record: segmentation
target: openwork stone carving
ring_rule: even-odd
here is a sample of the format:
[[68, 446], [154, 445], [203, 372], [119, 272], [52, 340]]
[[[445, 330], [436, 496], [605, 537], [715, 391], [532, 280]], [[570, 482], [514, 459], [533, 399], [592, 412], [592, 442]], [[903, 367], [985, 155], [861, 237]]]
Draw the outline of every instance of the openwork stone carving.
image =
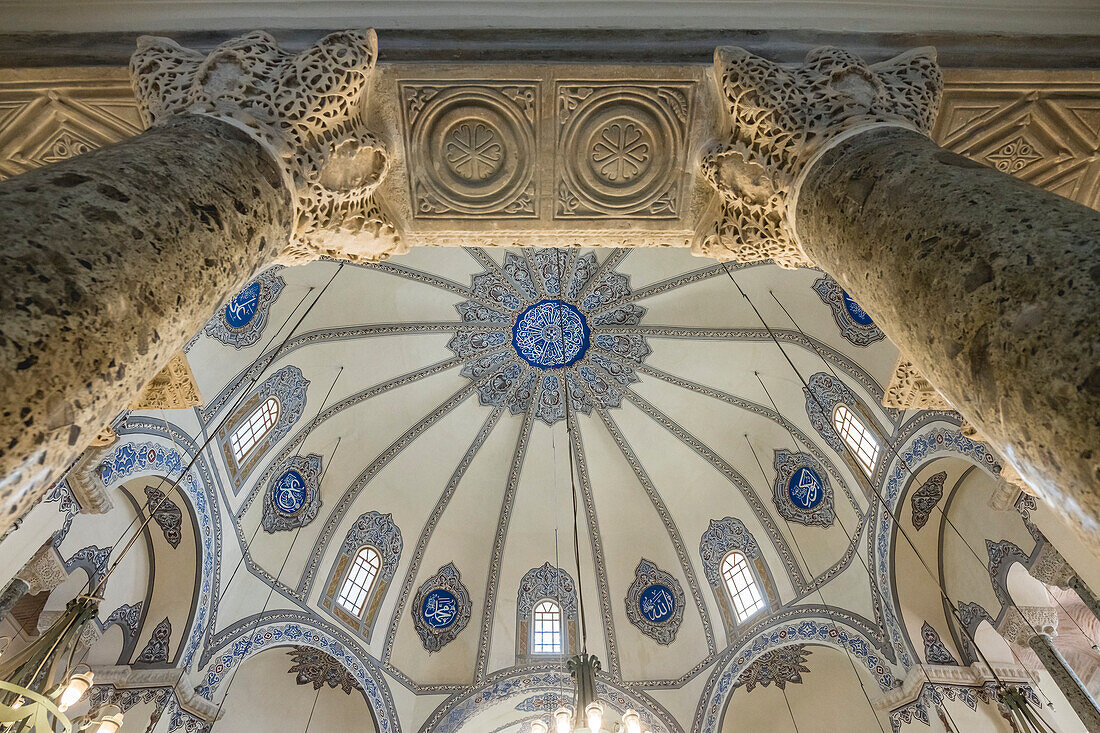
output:
[[557, 87], [558, 142], [555, 163], [555, 219], [576, 219], [612, 217], [676, 219], [686, 205], [682, 170], [687, 131], [692, 111], [692, 85], [688, 83], [662, 82], [630, 85], [562, 82]]
[[882, 401], [883, 406], [901, 409], [952, 410], [951, 406], [917, 369], [912, 363], [903, 356], [900, 355], [889, 384], [885, 391]]
[[774, 464], [777, 474], [774, 486], [773, 501], [781, 516], [788, 520], [808, 526], [830, 527], [835, 518], [835, 513], [832, 488], [826, 473], [812, 456], [806, 453], [793, 453], [780, 449], [775, 451]]
[[256, 30], [221, 44], [206, 56], [165, 38], [142, 36], [130, 64], [130, 74], [144, 122], [157, 125], [178, 115], [201, 114], [221, 119], [247, 132], [268, 150], [281, 169], [287, 185], [296, 200], [296, 214], [290, 245], [280, 258], [287, 263], [305, 262], [324, 255], [359, 262], [380, 260], [403, 250], [395, 231], [371, 196], [387, 171], [390, 160], [381, 142], [363, 127], [363, 109], [377, 56], [375, 32], [350, 30], [331, 34], [297, 55], [284, 51], [270, 34]]
[[833, 278], [825, 275], [813, 282], [813, 289], [830, 308], [843, 337], [857, 346], [867, 346], [885, 338], [885, 334], [875, 325], [870, 315], [853, 299], [847, 294]]
[[472, 614], [472, 603], [467, 589], [461, 581], [459, 572], [453, 563], [448, 563], [422, 585], [415, 596], [411, 610], [416, 630], [425, 648], [429, 653], [437, 651], [450, 642], [467, 626]]
[[304, 456], [293, 456], [272, 476], [264, 496], [262, 524], [265, 531], [271, 533], [293, 529], [307, 525], [316, 517], [321, 506], [320, 485], [322, 458], [317, 453]]
[[640, 631], [664, 646], [672, 643], [683, 619], [685, 596], [679, 582], [669, 573], [660, 569], [653, 563], [643, 558], [635, 570], [635, 578], [628, 590], [625, 601], [627, 617]]
[[161, 371], [145, 385], [130, 405], [130, 410], [154, 410], [181, 409], [201, 405], [203, 401], [185, 354], [181, 352], [173, 356]]
[[943, 496], [943, 486], [947, 475], [946, 470], [933, 475], [914, 492], [911, 497], [912, 521], [914, 528], [919, 531], [927, 523], [932, 510]]
[[27, 584], [25, 594], [32, 595], [58, 587], [66, 578], [68, 574], [52, 544], [46, 543], [27, 562], [16, 576]]
[[285, 286], [285, 281], [278, 274], [278, 268], [270, 268], [258, 276], [238, 292], [204, 327], [203, 333], [238, 350], [258, 342], [265, 325], [272, 305]]
[[399, 86], [409, 160], [409, 181], [415, 217], [424, 218], [538, 218], [539, 200], [536, 172], [536, 157], [538, 152], [539, 84], [522, 82], [462, 84], [400, 82]]
[[745, 669], [733, 684], [734, 688], [744, 686], [747, 692], [751, 692], [758, 685], [766, 687], [774, 683], [776, 687], [782, 690], [789, 684], [802, 684], [802, 674], [811, 671], [805, 665], [807, 657], [812, 653], [806, 644], [795, 644], [764, 653]]
[[813, 264], [800, 246], [788, 215], [788, 206], [797, 195], [800, 176], [813, 159], [841, 137], [874, 125], [894, 125], [930, 132], [944, 84], [932, 48], [917, 49], [872, 66], [840, 48], [819, 48], [810, 52], [801, 66], [791, 67], [779, 65], [736, 47], [722, 47], [715, 52], [715, 72], [732, 128], [729, 140], [715, 145], [701, 158], [701, 174], [719, 193], [717, 217], [693, 245], [697, 253], [723, 260], [753, 261], [768, 258], [787, 268]]
[[997, 630], [1005, 640], [1026, 647], [1034, 636], [1041, 634], [1052, 636], [1057, 633], [1058, 621], [1058, 612], [1056, 608], [1043, 606], [1018, 606], [1014, 605], [1007, 608], [1001, 622], [997, 625]]

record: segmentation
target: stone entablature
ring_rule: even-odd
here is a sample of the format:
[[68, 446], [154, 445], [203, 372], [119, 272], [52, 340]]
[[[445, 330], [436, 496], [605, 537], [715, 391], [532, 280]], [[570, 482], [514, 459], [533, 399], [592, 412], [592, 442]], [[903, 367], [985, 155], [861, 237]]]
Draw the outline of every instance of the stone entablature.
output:
[[[694, 246], [697, 229], [715, 216], [716, 193], [692, 174], [690, 162], [714, 139], [718, 108], [709, 65], [635, 65], [451, 64], [379, 63], [375, 69], [366, 125], [384, 143], [390, 169], [376, 191], [401, 235], [401, 246]], [[944, 69], [944, 97], [932, 136], [946, 147], [1095, 208], [1100, 203], [1100, 71], [1035, 71]], [[12, 175], [132, 136], [142, 125], [125, 70], [117, 68], [0, 69], [0, 176]]]

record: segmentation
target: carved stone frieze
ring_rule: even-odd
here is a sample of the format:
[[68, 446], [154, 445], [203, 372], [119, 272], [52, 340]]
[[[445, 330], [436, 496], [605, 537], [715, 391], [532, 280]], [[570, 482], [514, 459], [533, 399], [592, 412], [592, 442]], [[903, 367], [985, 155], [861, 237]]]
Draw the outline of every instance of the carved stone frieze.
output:
[[539, 81], [510, 81], [499, 83], [445, 83], [404, 81], [399, 83], [413, 216], [421, 218], [537, 218], [540, 201], [536, 173], [539, 127]]
[[693, 248], [696, 253], [724, 260], [752, 261], [770, 259], [787, 268], [813, 264], [803, 251], [787, 215], [790, 202], [797, 196], [799, 176], [815, 156], [844, 135], [877, 125], [901, 126], [928, 132], [934, 121], [943, 85], [933, 48], [916, 49], [873, 66], [837, 47], [811, 50], [802, 66], [782, 66], [737, 47], [722, 47], [715, 53], [715, 73], [732, 130], [729, 138], [715, 145], [701, 157], [700, 172], [719, 194], [716, 216], [703, 224]]
[[297, 202], [292, 242], [280, 258], [287, 263], [305, 262], [324, 255], [354, 261], [377, 261], [401, 249], [393, 226], [385, 219], [371, 195], [389, 169], [389, 155], [380, 140], [362, 126], [363, 107], [377, 57], [377, 40], [373, 31], [348, 30], [330, 34], [297, 55], [284, 50], [271, 35], [257, 30], [222, 43], [208, 55], [182, 47], [168, 38], [142, 36], [129, 68], [143, 119], [154, 126], [182, 114], [203, 114], [222, 119], [250, 134], [272, 154]]
[[997, 627], [997, 631], [1006, 641], [1027, 647], [1031, 639], [1038, 634], [1055, 635], [1058, 627], [1058, 612], [1056, 608], [1044, 606], [1020, 606], [1012, 605], [1006, 609], [1005, 613]]
[[130, 405], [130, 410], [153, 410], [182, 409], [202, 405], [203, 401], [185, 354], [181, 352], [173, 356], [161, 371], [145, 385]]
[[559, 219], [640, 218], [677, 219], [687, 204], [682, 170], [692, 109], [692, 85], [688, 83], [657, 82], [646, 84], [601, 83], [561, 81], [557, 86], [554, 217]]
[[882, 406], [900, 409], [945, 410], [954, 409], [949, 404], [908, 359], [899, 355], [894, 371], [882, 399]]

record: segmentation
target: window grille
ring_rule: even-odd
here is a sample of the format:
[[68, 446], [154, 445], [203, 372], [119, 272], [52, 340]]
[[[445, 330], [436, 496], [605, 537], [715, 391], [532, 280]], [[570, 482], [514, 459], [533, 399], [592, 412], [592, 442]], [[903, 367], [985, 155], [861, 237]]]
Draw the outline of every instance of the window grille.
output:
[[833, 417], [834, 427], [850, 449], [853, 454], [868, 475], [872, 473], [879, 451], [879, 444], [869, 429], [861, 422], [855, 416], [846, 405], [841, 404], [836, 407]]
[[255, 409], [235, 431], [230, 435], [230, 445], [238, 465], [276, 424], [279, 414], [279, 401], [274, 397], [269, 397], [265, 402]]
[[536, 606], [533, 613], [532, 650], [533, 654], [561, 655], [563, 649], [562, 630], [562, 615], [560, 607], [554, 602], [549, 600], [544, 600]]
[[363, 611], [366, 601], [380, 570], [381, 559], [379, 554], [375, 548], [368, 546], [359, 550], [337, 597], [337, 602], [343, 607], [354, 615], [359, 616]]
[[743, 622], [764, 608], [765, 604], [760, 590], [744, 555], [738, 552], [731, 552], [724, 558], [722, 566], [722, 575], [728, 591], [733, 601], [738, 623]]

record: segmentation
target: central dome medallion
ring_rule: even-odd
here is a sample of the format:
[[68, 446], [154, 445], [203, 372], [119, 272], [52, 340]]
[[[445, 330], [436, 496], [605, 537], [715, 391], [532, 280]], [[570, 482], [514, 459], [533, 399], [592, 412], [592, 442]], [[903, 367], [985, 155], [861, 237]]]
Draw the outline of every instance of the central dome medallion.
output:
[[513, 329], [512, 342], [518, 354], [531, 365], [544, 370], [569, 366], [584, 356], [589, 346], [589, 329], [586, 318], [572, 305], [561, 300], [554, 299], [541, 301], [528, 307], [518, 318]]
[[506, 253], [501, 263], [479, 248], [467, 250], [484, 268], [473, 276], [468, 299], [456, 305], [463, 322], [447, 346], [465, 362], [461, 373], [475, 383], [480, 402], [488, 406], [506, 406], [514, 414], [526, 413], [550, 425], [566, 418], [566, 400], [575, 415], [620, 406], [624, 389], [640, 379], [636, 370], [651, 352], [640, 324], [646, 309], [636, 304], [627, 276], [615, 270], [628, 253], [622, 250], [610, 251], [601, 262], [595, 254], [562, 249], [540, 249]]

